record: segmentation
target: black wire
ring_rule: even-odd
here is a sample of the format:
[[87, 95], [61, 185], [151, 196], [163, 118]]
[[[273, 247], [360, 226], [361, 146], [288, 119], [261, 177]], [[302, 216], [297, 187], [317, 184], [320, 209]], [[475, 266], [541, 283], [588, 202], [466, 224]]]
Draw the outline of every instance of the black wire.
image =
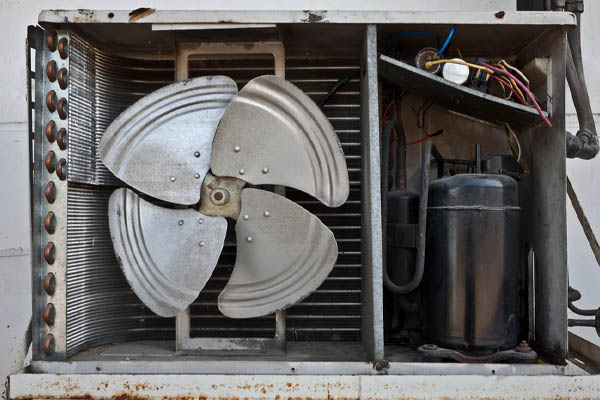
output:
[[358, 74], [359, 71], [354, 71], [345, 77], [338, 80], [334, 87], [325, 95], [321, 101], [319, 101], [318, 106], [322, 109], [329, 101], [339, 90], [341, 88], [350, 82], [351, 79]]
[[426, 114], [431, 107], [434, 103], [435, 102], [427, 100], [418, 108], [420, 109], [416, 110], [412, 107], [417, 119], [416, 123], [418, 128], [423, 128], [425, 125], [425, 120]]

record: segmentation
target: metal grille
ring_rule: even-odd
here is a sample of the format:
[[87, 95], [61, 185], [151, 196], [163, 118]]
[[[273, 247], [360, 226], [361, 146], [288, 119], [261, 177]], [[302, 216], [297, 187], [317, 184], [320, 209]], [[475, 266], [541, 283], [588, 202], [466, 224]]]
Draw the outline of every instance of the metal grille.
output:
[[[160, 318], [148, 310], [131, 291], [117, 264], [111, 245], [106, 212], [108, 197], [119, 181], [102, 165], [97, 153], [97, 145], [106, 127], [124, 109], [142, 96], [172, 81], [174, 64], [169, 61], [134, 60], [111, 56], [92, 47], [82, 39], [74, 36], [71, 49], [70, 120], [68, 223], [67, 318], [67, 348], [69, 355], [89, 346], [128, 340], [151, 339], [174, 339], [175, 326], [173, 318]], [[361, 152], [359, 75], [337, 93], [324, 109], [342, 142], [350, 175], [351, 193], [347, 203], [338, 209], [327, 208], [311, 197], [288, 188], [285, 195], [316, 215], [334, 232], [339, 248], [339, 256], [333, 272], [317, 291], [287, 312], [287, 340], [360, 340], [361, 312], [361, 219], [360, 200]], [[268, 337], [274, 335], [274, 316], [239, 321], [227, 319], [218, 312], [216, 299], [227, 280], [235, 260], [235, 235], [230, 231], [217, 270], [191, 308], [191, 337]], [[286, 78], [298, 86], [317, 102], [335, 85], [337, 80], [359, 69], [359, 60], [287, 60]], [[221, 74], [231, 76], [240, 88], [253, 77], [273, 73], [272, 59], [238, 59], [227, 61], [209, 61], [195, 60], [190, 63], [190, 76]]]

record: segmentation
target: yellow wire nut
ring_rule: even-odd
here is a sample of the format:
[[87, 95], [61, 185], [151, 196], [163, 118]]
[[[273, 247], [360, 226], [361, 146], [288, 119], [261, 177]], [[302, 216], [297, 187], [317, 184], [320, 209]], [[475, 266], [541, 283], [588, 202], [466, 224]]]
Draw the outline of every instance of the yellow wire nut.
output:
[[494, 74], [494, 71], [486, 67], [466, 62], [464, 62], [456, 60], [438, 60], [434, 61], [429, 61], [425, 63], [425, 67], [428, 68], [434, 65], [438, 64], [451, 63], [456, 64], [463, 65], [476, 69], [485, 71], [489, 73], [490, 74]]

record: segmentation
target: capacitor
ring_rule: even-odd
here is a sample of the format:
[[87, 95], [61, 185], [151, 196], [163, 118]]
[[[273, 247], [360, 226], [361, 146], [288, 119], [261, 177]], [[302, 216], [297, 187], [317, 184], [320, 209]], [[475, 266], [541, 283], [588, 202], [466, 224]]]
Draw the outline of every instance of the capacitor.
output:
[[415, 57], [415, 63], [416, 67], [427, 72], [434, 74], [438, 74], [441, 69], [442, 64], [437, 64], [426, 66], [427, 61], [428, 62], [437, 60], [441, 57], [438, 56], [438, 50], [434, 48], [428, 47], [423, 49], [419, 51]]
[[[461, 64], [449, 62], [445, 63], [443, 68], [442, 73], [443, 78], [457, 84], [462, 85], [468, 80], [470, 71], [468, 66]], [[455, 58], [450, 61], [464, 62], [465, 61], [459, 58]]]

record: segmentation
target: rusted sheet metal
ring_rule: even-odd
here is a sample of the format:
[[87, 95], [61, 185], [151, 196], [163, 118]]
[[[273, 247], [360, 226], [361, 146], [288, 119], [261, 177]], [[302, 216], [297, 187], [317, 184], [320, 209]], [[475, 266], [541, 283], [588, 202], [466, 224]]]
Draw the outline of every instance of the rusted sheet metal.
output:
[[140, 400], [159, 399], [163, 400], [178, 399], [283, 399], [427, 399], [568, 399], [587, 399], [600, 397], [600, 376], [514, 376], [510, 377], [488, 376], [352, 376], [324, 375], [318, 376], [268, 375], [97, 375], [16, 374], [10, 377], [10, 398], [15, 399], [131, 399]]

